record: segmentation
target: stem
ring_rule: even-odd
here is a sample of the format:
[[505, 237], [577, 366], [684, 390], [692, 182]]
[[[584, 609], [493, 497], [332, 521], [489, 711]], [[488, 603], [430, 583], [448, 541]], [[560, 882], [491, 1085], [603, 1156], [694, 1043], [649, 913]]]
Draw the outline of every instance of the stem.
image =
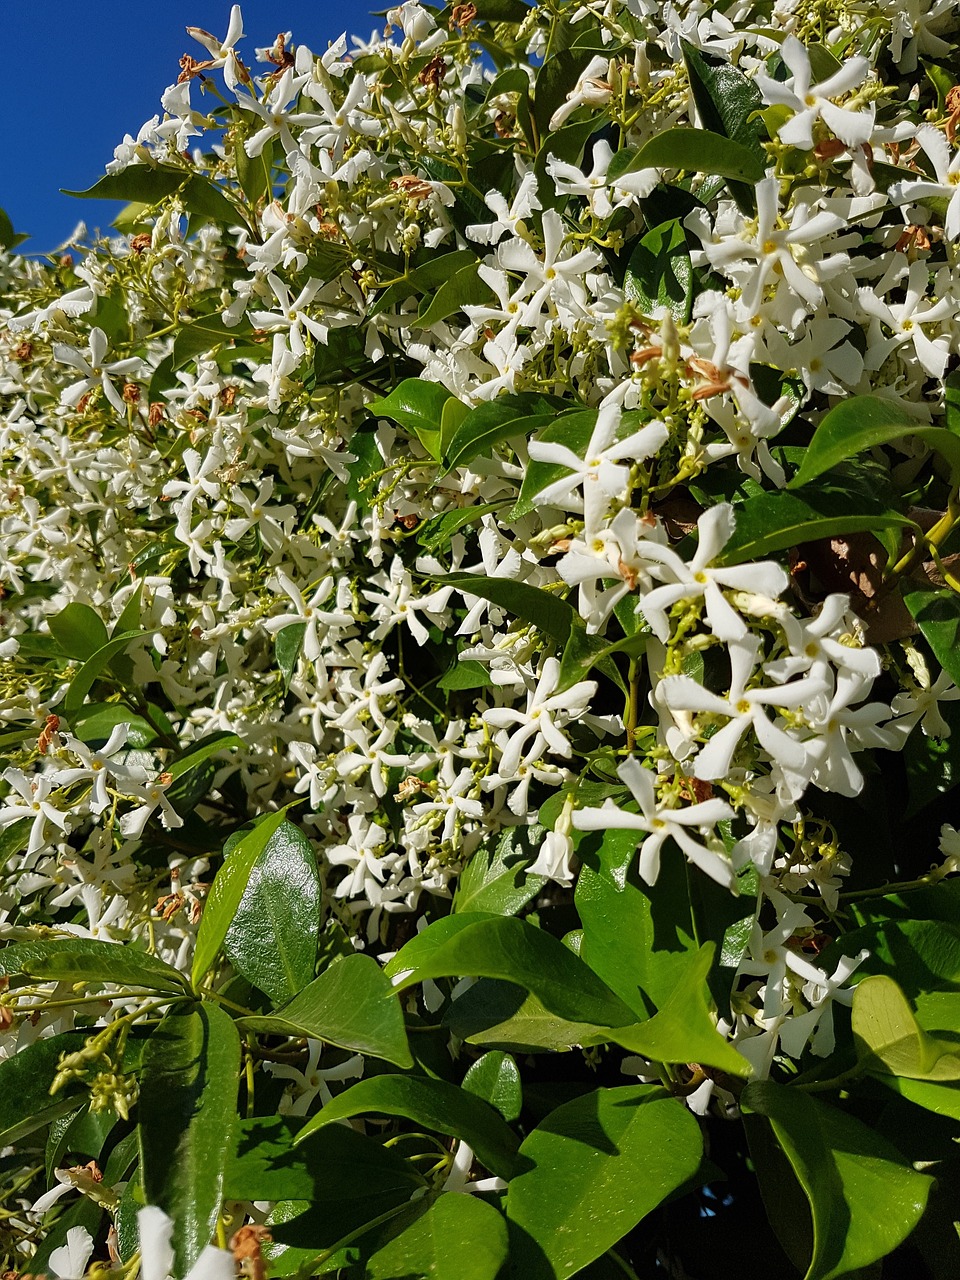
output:
[[635, 745], [636, 734], [639, 718], [639, 701], [641, 666], [639, 660], [631, 657], [628, 672], [629, 691], [625, 718], [626, 724], [626, 748], [628, 752], [633, 752]]

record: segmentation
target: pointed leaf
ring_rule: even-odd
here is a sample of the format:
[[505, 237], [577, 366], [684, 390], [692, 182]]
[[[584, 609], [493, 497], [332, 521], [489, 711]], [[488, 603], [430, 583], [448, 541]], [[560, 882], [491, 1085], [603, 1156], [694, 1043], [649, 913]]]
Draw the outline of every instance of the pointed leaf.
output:
[[346, 1049], [381, 1058], [400, 1067], [409, 1068], [414, 1064], [407, 1043], [402, 1011], [384, 972], [372, 957], [358, 953], [334, 963], [290, 1001], [270, 1015], [242, 1018], [238, 1024], [245, 1030], [319, 1039]]
[[85, 199], [106, 199], [138, 202], [147, 205], [153, 205], [182, 187], [191, 175], [186, 170], [143, 164], [132, 164], [120, 172], [106, 175], [98, 180], [92, 187], [81, 191], [63, 190], [63, 194]]
[[141, 1165], [145, 1203], [157, 1205], [173, 1219], [174, 1280], [183, 1280], [211, 1240], [218, 1219], [223, 1193], [223, 1173], [234, 1143], [240, 1055], [239, 1037], [232, 1019], [216, 1005], [205, 1004], [169, 1013], [151, 1035], [144, 1053], [139, 1100]]
[[154, 991], [182, 994], [189, 989], [185, 976], [162, 960], [128, 945], [120, 945], [89, 938], [61, 937], [12, 944], [0, 949], [0, 975], [25, 974], [33, 978], [74, 983], [106, 983], [130, 987], [144, 987]]
[[953, 1051], [955, 1047], [929, 1035], [920, 1027], [902, 990], [892, 978], [882, 975], [865, 978], [854, 991], [851, 1023], [858, 1057], [864, 1068], [878, 1073], [941, 1082], [960, 1080], [960, 1057]]
[[493, 290], [478, 274], [479, 263], [475, 261], [462, 267], [443, 281], [435, 293], [424, 298], [418, 311], [417, 326], [429, 328], [460, 311], [467, 305], [482, 305], [493, 297]]
[[515, 1060], [510, 1054], [500, 1051], [491, 1051], [486, 1053], [470, 1067], [463, 1079], [462, 1088], [494, 1106], [508, 1123], [517, 1120], [522, 1108], [522, 1089], [520, 1073]]
[[954, 681], [960, 683], [960, 597], [950, 589], [936, 590], [907, 581], [903, 586], [903, 599], [938, 661]]
[[84, 603], [73, 601], [48, 619], [48, 628], [65, 655], [85, 661], [94, 655], [109, 639], [106, 627], [98, 613]]
[[498, 1176], [510, 1179], [517, 1167], [516, 1154], [520, 1141], [492, 1105], [472, 1093], [442, 1080], [400, 1075], [382, 1075], [363, 1080], [340, 1093], [306, 1124], [296, 1138], [297, 1146], [322, 1126], [372, 1112], [406, 1118], [430, 1131], [454, 1136], [466, 1142], [485, 1166]]
[[69, 1083], [55, 1095], [50, 1095], [50, 1088], [58, 1071], [60, 1056], [81, 1050], [86, 1037], [84, 1032], [66, 1032], [34, 1041], [0, 1062], [0, 1142], [5, 1147], [15, 1143], [59, 1117], [76, 1110], [78, 1105], [77, 1083]]
[[85, 661], [68, 688], [63, 704], [67, 717], [72, 718], [82, 706], [95, 682], [114, 657], [122, 653], [132, 644], [145, 638], [145, 633], [139, 629], [119, 635], [108, 640]]
[[694, 275], [684, 229], [679, 219], [672, 219], [653, 228], [644, 235], [631, 253], [623, 283], [624, 294], [646, 314], [650, 315], [666, 307], [678, 323], [689, 322], [694, 287]]
[[706, 129], [675, 127], [667, 130], [651, 139], [638, 150], [625, 172], [641, 170], [645, 168], [682, 169], [691, 172], [710, 174], [753, 184], [762, 180], [765, 172], [764, 163], [753, 150], [732, 139]]

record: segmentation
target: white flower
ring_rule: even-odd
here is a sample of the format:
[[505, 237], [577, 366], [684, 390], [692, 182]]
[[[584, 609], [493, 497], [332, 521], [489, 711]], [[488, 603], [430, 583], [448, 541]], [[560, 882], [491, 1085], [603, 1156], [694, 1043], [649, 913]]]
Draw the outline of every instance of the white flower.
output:
[[[149, 1205], [138, 1211], [137, 1218], [140, 1243], [140, 1270], [141, 1280], [168, 1280], [174, 1264], [174, 1254], [171, 1242], [174, 1223], [158, 1206]], [[235, 1280], [235, 1266], [232, 1252], [208, 1245], [203, 1250], [183, 1280]]]
[[104, 331], [96, 327], [91, 330], [89, 340], [89, 359], [75, 349], [64, 344], [55, 344], [53, 350], [54, 357], [58, 362], [72, 366], [83, 375], [81, 380], [64, 389], [60, 398], [61, 405], [75, 407], [85, 394], [99, 385], [112, 407], [121, 415], [126, 416], [127, 406], [113, 385], [111, 375], [127, 374], [140, 369], [142, 362], [139, 357], [133, 357], [104, 364], [109, 341]]
[[502, 779], [515, 778], [522, 759], [527, 764], [533, 763], [547, 750], [566, 759], [570, 757], [572, 749], [561, 727], [583, 715], [597, 689], [596, 681], [581, 681], [560, 693], [554, 693], [560, 673], [560, 665], [556, 658], [548, 658], [544, 663], [537, 685], [529, 694], [526, 711], [513, 708], [494, 708], [483, 713], [483, 721], [495, 728], [506, 730], [516, 726], [511, 733], [497, 736], [501, 752], [499, 773]]
[[893, 185], [890, 190], [890, 198], [897, 204], [916, 204], [931, 198], [940, 198], [948, 201], [944, 225], [945, 235], [951, 240], [956, 240], [960, 235], [960, 149], [951, 157], [946, 139], [939, 130], [930, 125], [921, 125], [916, 134], [918, 142], [934, 166], [936, 181], [922, 180], [917, 181], [907, 180]]
[[837, 106], [831, 101], [859, 86], [867, 75], [869, 64], [866, 58], [858, 55], [846, 59], [840, 69], [826, 80], [813, 85], [809, 56], [805, 47], [793, 35], [788, 35], [781, 44], [780, 55], [792, 74], [786, 82], [775, 81], [762, 73], [757, 74], [756, 81], [767, 103], [785, 105], [795, 112], [792, 118], [779, 128], [779, 137], [782, 142], [808, 150], [813, 148], [812, 125], [820, 117], [847, 146], [858, 147], [869, 141], [874, 126], [876, 107], [872, 104], [864, 110], [854, 111]]

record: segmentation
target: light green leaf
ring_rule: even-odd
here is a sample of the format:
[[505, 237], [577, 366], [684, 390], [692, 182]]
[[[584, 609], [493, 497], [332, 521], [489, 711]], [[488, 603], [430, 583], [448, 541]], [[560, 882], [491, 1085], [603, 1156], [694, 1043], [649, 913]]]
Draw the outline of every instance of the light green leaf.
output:
[[702, 1156], [702, 1140], [697, 1122], [683, 1104], [652, 1085], [637, 1085], [597, 1090], [555, 1109], [523, 1142], [519, 1154], [534, 1166], [511, 1180], [506, 1202], [507, 1217], [527, 1234], [516, 1239], [513, 1260], [518, 1273], [532, 1280], [566, 1280], [612, 1247], [643, 1218], [697, 1173]]
[[788, 1199], [782, 1183], [783, 1166], [771, 1158], [755, 1125], [768, 1124], [778, 1148], [786, 1157], [808, 1203], [812, 1227], [812, 1251], [804, 1280], [831, 1280], [881, 1259], [907, 1237], [922, 1216], [933, 1179], [914, 1171], [870, 1126], [800, 1090], [766, 1081], [747, 1085], [739, 1101], [748, 1118], [747, 1132], [768, 1211], [779, 1236], [796, 1225], [781, 1222], [774, 1206], [782, 1205], [784, 1211], [795, 1217], [795, 1199]]
[[105, 742], [118, 724], [125, 724], [129, 727], [125, 746], [137, 749], [149, 746], [157, 740], [157, 731], [152, 723], [120, 703], [85, 704], [74, 716], [71, 725], [72, 732], [84, 743]]
[[144, 1054], [138, 1107], [142, 1178], [145, 1202], [160, 1207], [174, 1222], [172, 1241], [174, 1253], [173, 1280], [183, 1280], [212, 1238], [221, 1208], [224, 1168], [234, 1145], [240, 1059], [240, 1041], [232, 1019], [217, 1006], [207, 1003], [169, 1013], [151, 1035]]
[[535, 994], [550, 1011], [569, 1021], [593, 1023], [602, 1027], [621, 1027], [635, 1022], [632, 1012], [590, 969], [555, 938], [532, 925], [511, 917], [473, 919], [467, 913], [435, 921], [402, 948], [387, 965], [386, 974], [397, 979], [395, 990], [402, 990], [427, 978], [472, 976], [494, 978], [512, 982]]
[[864, 979], [854, 990], [851, 1024], [858, 1057], [865, 1069], [878, 1073], [941, 1082], [960, 1080], [960, 1058], [954, 1051], [956, 1046], [936, 1039], [925, 1032], [917, 1022], [909, 1003], [898, 984], [890, 977], [878, 975]]
[[517, 1053], [564, 1052], [593, 1041], [598, 1031], [596, 1024], [570, 1021], [551, 1013], [538, 998], [513, 983], [481, 978], [453, 1001], [444, 1018], [444, 1024], [460, 1039], [469, 1043]]
[[297, 622], [286, 626], [276, 633], [274, 640], [277, 666], [282, 676], [284, 689], [288, 689], [299, 660], [306, 630], [306, 622]]
[[358, 953], [334, 963], [290, 1001], [269, 1015], [242, 1018], [238, 1024], [245, 1030], [298, 1037], [305, 1036], [326, 1041], [342, 1048], [380, 1058], [406, 1069], [414, 1064], [408, 1048], [401, 1008], [388, 977], [372, 957]]
[[515, 1059], [508, 1053], [494, 1050], [486, 1053], [469, 1067], [463, 1079], [462, 1088], [489, 1103], [497, 1109], [507, 1122], [518, 1120], [522, 1107], [522, 1087], [520, 1074]]
[[824, 472], [868, 449], [911, 437], [920, 439], [931, 448], [941, 453], [955, 471], [960, 470], [960, 438], [945, 428], [924, 426], [893, 401], [878, 396], [866, 395], [843, 399], [825, 415], [817, 427], [798, 472], [789, 483], [789, 488], [795, 489], [808, 484]]
[[365, 1261], [365, 1280], [395, 1280], [399, 1277], [415, 1277], [419, 1280], [496, 1280], [506, 1260], [509, 1248], [506, 1222], [498, 1211], [475, 1195], [440, 1195], [422, 1215]]
[[62, 189], [63, 194], [85, 199], [108, 199], [122, 201], [133, 201], [151, 206], [180, 189], [191, 175], [186, 170], [143, 164], [134, 164], [117, 173], [104, 175], [90, 188], [80, 191]]
[[278, 811], [265, 815], [235, 846], [214, 879], [209, 892], [197, 937], [192, 970], [192, 981], [196, 985], [200, 982], [216, 958], [242, 899], [252, 870], [269, 842], [286, 819], [286, 814], [298, 801]]
[[363, 1080], [345, 1090], [330, 1101], [301, 1130], [296, 1139], [298, 1145], [323, 1126], [364, 1114], [375, 1113], [406, 1118], [430, 1131], [456, 1137], [466, 1142], [485, 1166], [498, 1176], [509, 1179], [517, 1169], [516, 1154], [520, 1141], [493, 1106], [473, 1093], [442, 1080], [402, 1075], [381, 1075]]
[[321, 914], [322, 887], [312, 844], [296, 826], [285, 820], [272, 836], [256, 862], [223, 944], [224, 951], [236, 970], [278, 1004], [296, 995], [314, 979]]
[[387, 397], [375, 400], [367, 406], [369, 412], [377, 416], [385, 417], [414, 432], [432, 457], [439, 462], [440, 455], [440, 429], [444, 405], [453, 394], [442, 385], [417, 378], [403, 380]]
[[438, 688], [447, 692], [492, 687], [493, 683], [488, 667], [483, 663], [477, 661], [459, 659], [453, 665], [436, 684]]
[[732, 139], [706, 129], [676, 127], [667, 130], [651, 139], [638, 150], [625, 172], [631, 172], [647, 168], [680, 169], [692, 172], [717, 175], [729, 179], [755, 184], [764, 177], [764, 165], [753, 150]]
[[48, 626], [64, 655], [85, 661], [93, 656], [109, 639], [106, 627], [99, 615], [90, 607], [80, 602], [74, 601], [65, 606], [60, 612], [48, 618]]
[[543, 829], [508, 827], [496, 837], [490, 836], [473, 854], [460, 876], [453, 906], [454, 913], [489, 913], [493, 915], [516, 915], [541, 889], [546, 882], [545, 877], [528, 875], [526, 869], [534, 859], [536, 850], [529, 847], [531, 841], [543, 838]]
[[0, 975], [25, 974], [32, 978], [78, 983], [107, 983], [183, 995], [189, 988], [184, 975], [160, 959], [128, 945], [120, 945], [88, 938], [70, 937], [15, 943], [0, 949]]

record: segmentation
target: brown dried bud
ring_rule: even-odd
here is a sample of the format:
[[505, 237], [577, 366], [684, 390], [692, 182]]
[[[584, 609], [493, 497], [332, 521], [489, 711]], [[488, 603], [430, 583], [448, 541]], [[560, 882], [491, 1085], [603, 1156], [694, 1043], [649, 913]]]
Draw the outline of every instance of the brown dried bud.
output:
[[446, 70], [446, 65], [442, 57], [437, 55], [420, 71], [417, 78], [420, 84], [439, 89]]
[[34, 347], [31, 341], [27, 340], [20, 343], [13, 352], [14, 359], [21, 363], [26, 363], [32, 358]]
[[92, 396], [92, 392], [86, 392], [77, 403], [76, 408], [77, 413], [81, 414], [85, 413], [89, 405]]
[[150, 233], [142, 232], [133, 236], [130, 241], [130, 248], [136, 255], [140, 256], [144, 252], [151, 247], [152, 238]]
[[45, 725], [38, 738], [37, 746], [39, 753], [45, 755], [59, 733], [60, 721], [58, 715], [52, 714], [46, 717]]
[[454, 7], [451, 16], [451, 24], [461, 30], [467, 26], [476, 18], [478, 11], [476, 5], [472, 3], [459, 4]]
[[163, 402], [159, 401], [155, 401], [149, 403], [148, 416], [148, 423], [150, 427], [155, 428], [161, 424], [164, 420], [165, 412], [165, 406]]
[[390, 184], [391, 189], [399, 191], [412, 201], [417, 202], [425, 199], [432, 194], [432, 187], [429, 182], [415, 175], [404, 175], [398, 178], [391, 180]]
[[232, 385], [228, 385], [221, 390], [220, 397], [222, 407], [227, 409], [232, 408], [235, 402], [237, 393], [237, 388]]
[[135, 383], [131, 382], [127, 382], [123, 384], [122, 393], [122, 398], [124, 402], [131, 405], [135, 405], [139, 403], [141, 398], [141, 388]]

